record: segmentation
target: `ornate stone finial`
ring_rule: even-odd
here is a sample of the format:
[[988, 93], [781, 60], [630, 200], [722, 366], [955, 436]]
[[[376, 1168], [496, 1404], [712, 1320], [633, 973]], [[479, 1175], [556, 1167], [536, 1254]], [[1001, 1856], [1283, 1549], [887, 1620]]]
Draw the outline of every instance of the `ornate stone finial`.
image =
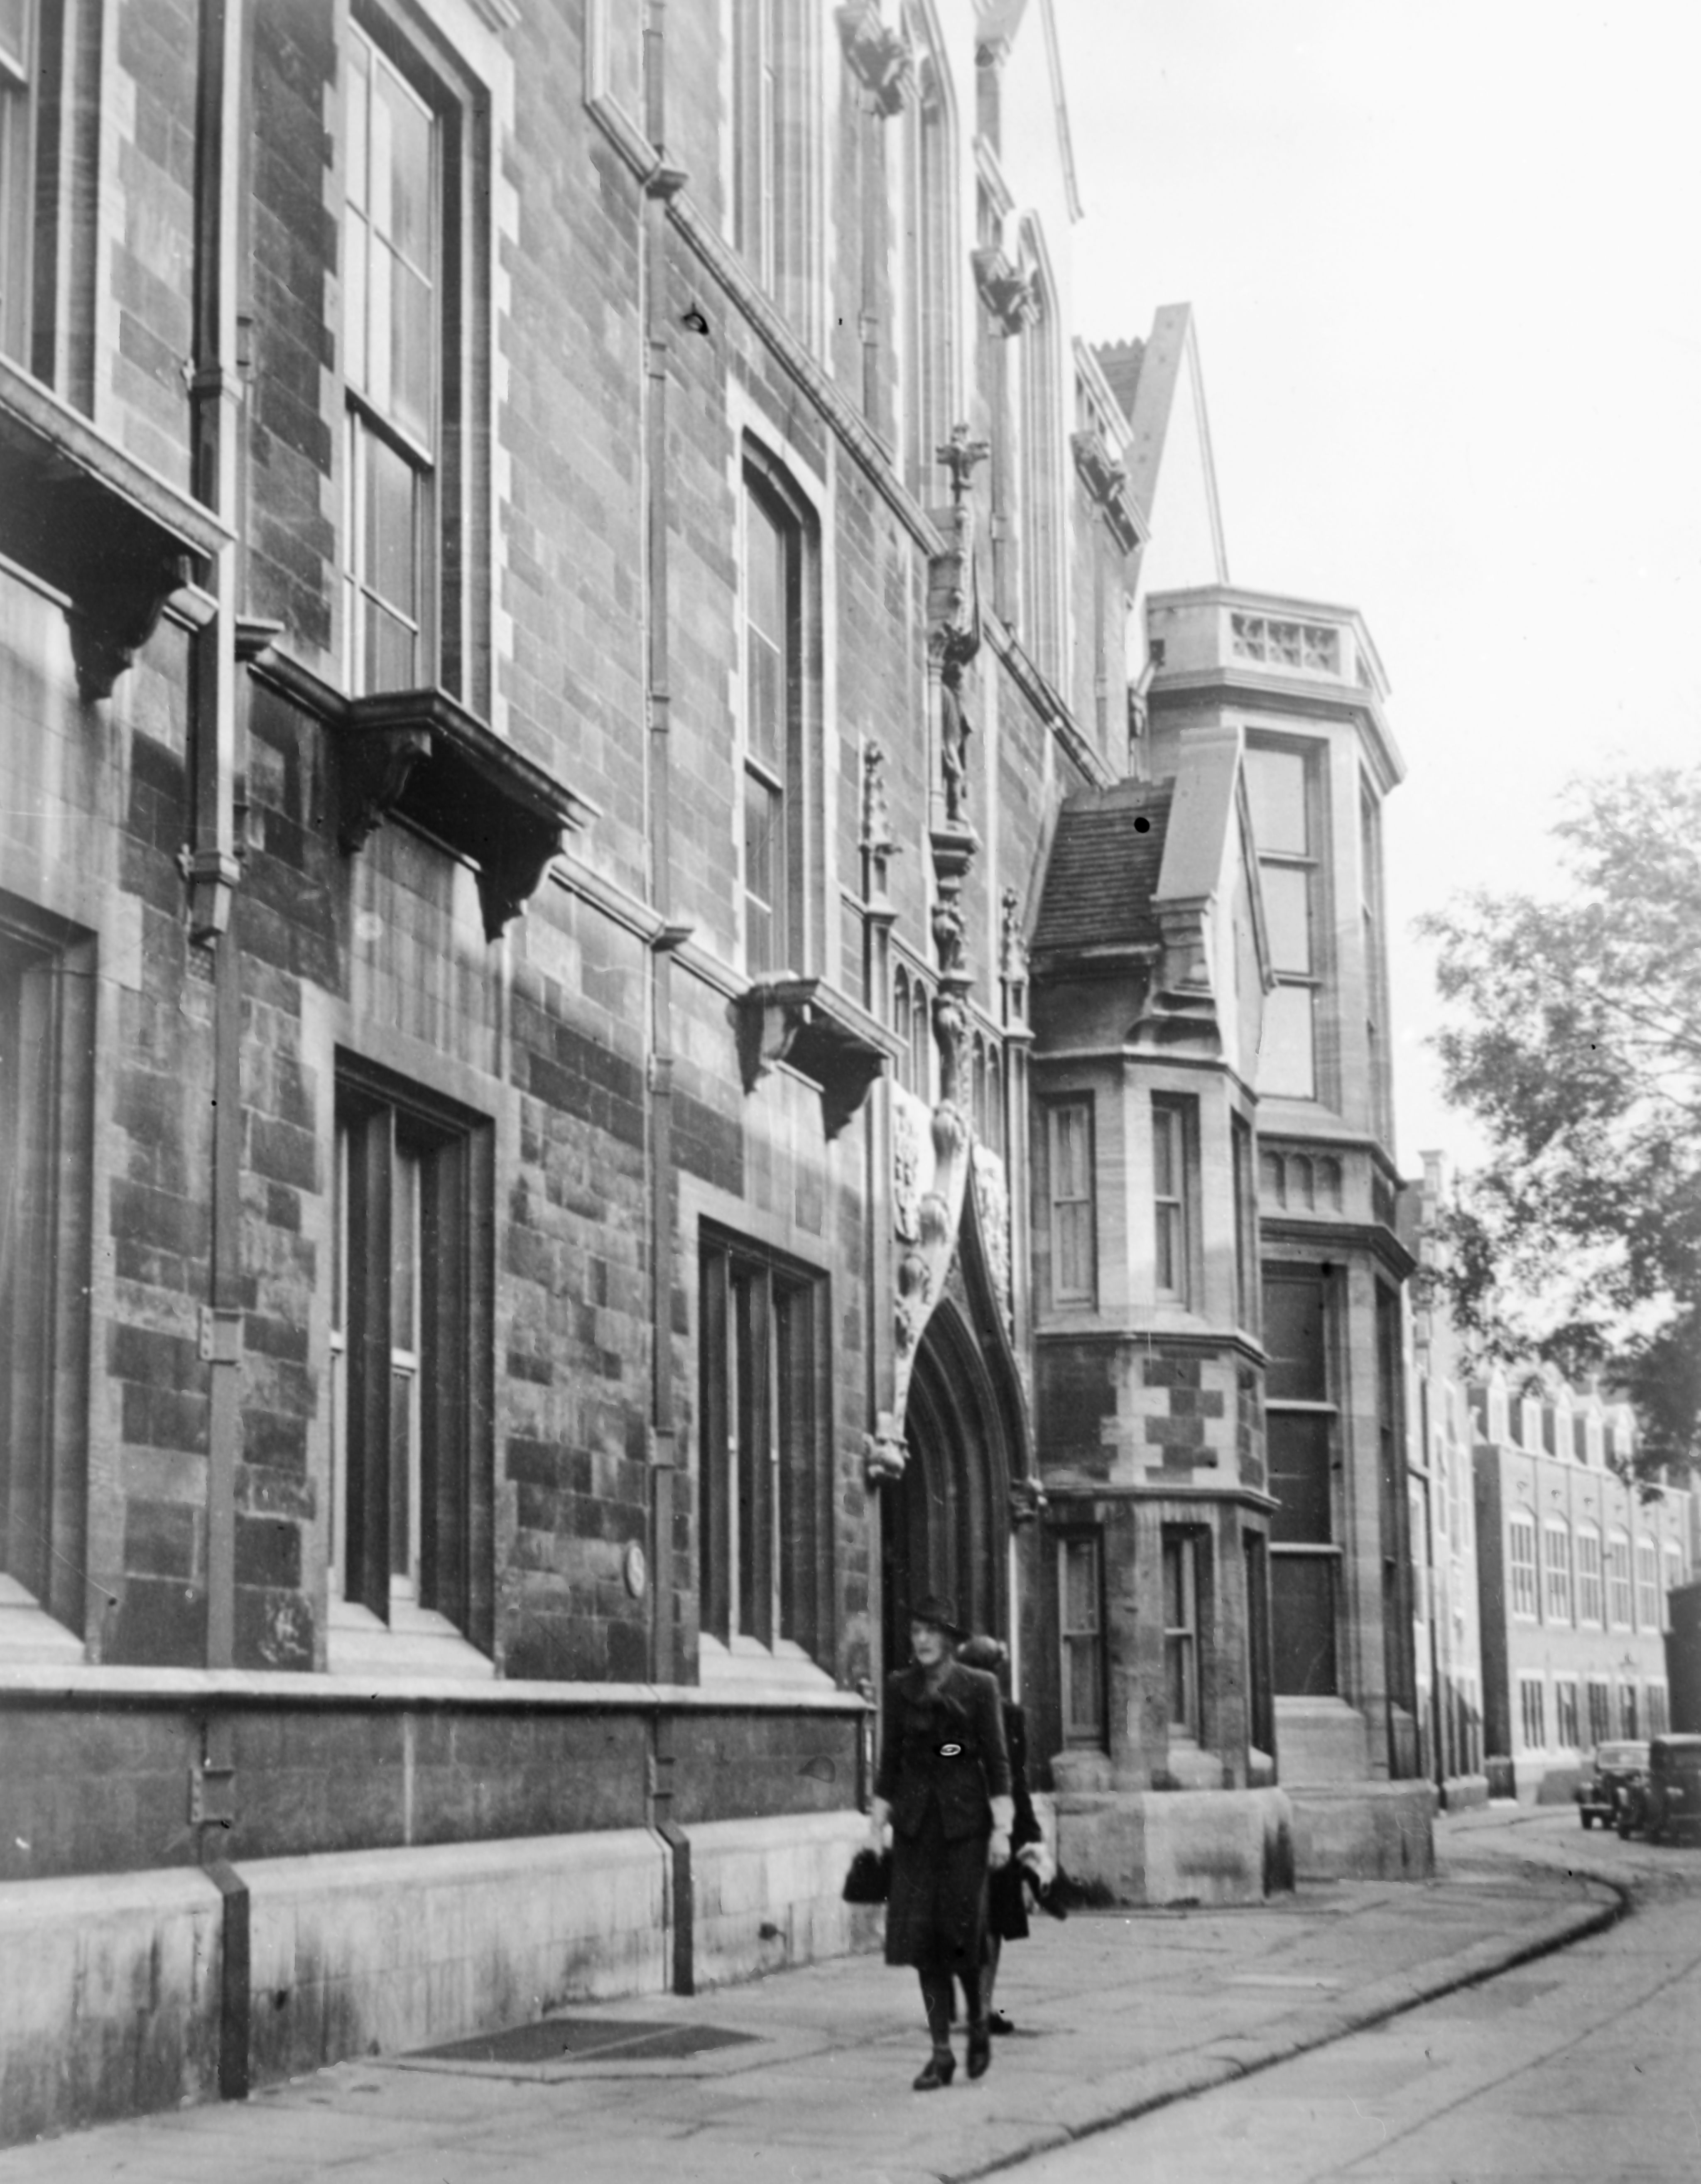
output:
[[913, 53], [903, 29], [884, 24], [878, 0], [843, 0], [834, 14], [847, 66], [870, 95], [875, 112], [884, 118], [901, 112], [910, 94], [914, 81]]
[[952, 427], [949, 440], [936, 448], [936, 460], [951, 474], [953, 505], [960, 504], [970, 489], [974, 466], [990, 455], [990, 443], [972, 437], [967, 422], [959, 422]]

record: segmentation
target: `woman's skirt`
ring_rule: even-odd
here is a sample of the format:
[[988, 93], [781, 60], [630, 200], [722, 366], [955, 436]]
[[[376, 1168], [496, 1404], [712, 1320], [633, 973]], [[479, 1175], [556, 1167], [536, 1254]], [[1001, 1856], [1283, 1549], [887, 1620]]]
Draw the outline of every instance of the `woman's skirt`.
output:
[[987, 1835], [980, 1833], [947, 1841], [936, 1807], [930, 1804], [918, 1834], [911, 1839], [895, 1834], [885, 1930], [884, 1960], [890, 1965], [908, 1965], [924, 1971], [975, 1971], [984, 1955], [986, 1928]]

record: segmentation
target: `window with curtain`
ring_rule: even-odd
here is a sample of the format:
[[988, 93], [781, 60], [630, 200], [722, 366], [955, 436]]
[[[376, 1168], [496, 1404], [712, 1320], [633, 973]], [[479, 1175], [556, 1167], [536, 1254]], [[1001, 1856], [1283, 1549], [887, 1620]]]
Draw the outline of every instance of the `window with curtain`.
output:
[[1101, 1553], [1098, 1534], [1066, 1535], [1059, 1539], [1057, 1568], [1065, 1742], [1074, 1747], [1103, 1747], [1105, 1736]]
[[1096, 1258], [1093, 1187], [1093, 1108], [1090, 1100], [1060, 1101], [1046, 1108], [1047, 1182], [1051, 1299], [1054, 1304], [1092, 1302], [1096, 1295]]
[[1191, 1201], [1196, 1195], [1192, 1102], [1156, 1096], [1152, 1104], [1155, 1289], [1160, 1297], [1185, 1305], [1191, 1301]]

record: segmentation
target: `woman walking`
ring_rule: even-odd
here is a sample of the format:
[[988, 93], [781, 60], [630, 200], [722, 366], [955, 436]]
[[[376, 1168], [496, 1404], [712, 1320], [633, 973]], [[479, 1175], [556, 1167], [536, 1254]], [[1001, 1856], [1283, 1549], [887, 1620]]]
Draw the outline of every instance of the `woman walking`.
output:
[[979, 1634], [958, 1646], [956, 1657], [960, 1663], [990, 1674], [1000, 1683], [1001, 1718], [1011, 1774], [1013, 1814], [1011, 1861], [991, 1876], [989, 1886], [986, 1954], [982, 1975], [982, 2001], [990, 2031], [1005, 2035], [1014, 2030], [1012, 2021], [993, 2002], [1003, 1942], [1028, 1938], [1029, 1930], [1024, 1889], [1024, 1868], [1037, 1892], [1043, 1894], [1051, 1877], [1049, 1854], [1033, 1803], [1027, 1774], [1027, 1742], [1023, 1710], [1013, 1700], [1002, 1696], [1002, 1681], [1010, 1658], [1007, 1646], [995, 1637]]
[[885, 1962], [917, 1970], [933, 2053], [912, 2084], [925, 2092], [949, 2085], [956, 2070], [951, 2036], [953, 1978], [962, 1986], [968, 2025], [967, 2075], [978, 2079], [990, 2064], [990, 2037], [981, 1983], [986, 1930], [987, 1876], [1008, 1864], [1013, 1812], [998, 1685], [994, 1678], [953, 1659], [952, 1645], [963, 1636], [950, 1601], [930, 1595], [910, 1611], [912, 1664], [887, 1679], [872, 1819], [877, 1840], [892, 1828], [892, 1873], [886, 1923]]

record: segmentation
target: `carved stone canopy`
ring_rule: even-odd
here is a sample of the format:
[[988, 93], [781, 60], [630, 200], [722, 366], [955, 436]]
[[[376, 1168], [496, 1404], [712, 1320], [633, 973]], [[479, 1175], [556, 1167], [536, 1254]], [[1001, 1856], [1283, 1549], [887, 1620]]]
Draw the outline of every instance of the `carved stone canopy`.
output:
[[748, 1094], [774, 1066], [783, 1061], [815, 1084], [820, 1095], [824, 1135], [834, 1138], [858, 1110], [888, 1059], [895, 1061], [901, 1050], [895, 1037], [870, 1015], [817, 978], [784, 977], [756, 981], [733, 1004], [743, 1086]]
[[107, 698], [158, 624], [165, 604], [230, 538], [213, 513], [109, 442], [92, 423], [13, 364], [0, 358], [0, 552], [66, 595], [70, 635], [80, 693], [86, 703]]

